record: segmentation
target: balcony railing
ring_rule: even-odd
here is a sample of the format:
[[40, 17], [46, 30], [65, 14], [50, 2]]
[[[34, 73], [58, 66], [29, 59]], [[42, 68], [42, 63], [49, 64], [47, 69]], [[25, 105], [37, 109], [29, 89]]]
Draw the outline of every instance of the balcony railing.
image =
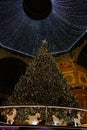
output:
[[[42, 106], [32, 105], [30, 106], [26, 105], [23, 105], [19, 106], [1, 106], [0, 109], [1, 116], [0, 119], [0, 124], [7, 125], [16, 125], [14, 126], [19, 125], [19, 126], [22, 125], [36, 125], [53, 126], [69, 126], [78, 127], [82, 127], [83, 125], [81, 122], [81, 121], [83, 117], [84, 113], [87, 113], [87, 110], [86, 109], [74, 108], [68, 107], [52, 106]], [[75, 116], [74, 113], [77, 113], [76, 117], [73, 116]], [[84, 125], [85, 127], [86, 125], [86, 124]]]

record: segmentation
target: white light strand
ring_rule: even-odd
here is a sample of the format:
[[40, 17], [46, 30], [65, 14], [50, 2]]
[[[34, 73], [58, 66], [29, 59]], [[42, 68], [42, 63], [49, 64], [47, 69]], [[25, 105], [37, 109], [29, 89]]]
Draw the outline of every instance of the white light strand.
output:
[[62, 109], [75, 110], [80, 111], [87, 112], [87, 109], [83, 109], [70, 107], [66, 107], [56, 106], [46, 106], [32, 105], [20, 105], [16, 106], [0, 106], [0, 109], [4, 108], [2, 109], [9, 108], [32, 108], [30, 107], [35, 108], [47, 108], [45, 109], [49, 108]]
[[23, 9], [22, 1], [21, 0], [17, 1], [7, 0], [5, 1], [1, 0], [0, 3], [0, 40], [1, 46], [6, 48], [6, 47], [18, 52], [18, 53], [22, 53], [26, 55], [33, 56], [35, 55], [38, 49], [41, 45], [42, 44], [41, 40], [46, 39], [49, 47], [49, 49], [52, 54], [56, 54], [64, 52], [66, 52], [72, 48], [76, 43], [79, 38], [86, 32], [87, 28], [87, 0], [71, 0], [51, 0], [52, 4], [52, 11], [51, 13], [46, 19], [38, 21], [39, 20], [33, 20], [26, 15]]

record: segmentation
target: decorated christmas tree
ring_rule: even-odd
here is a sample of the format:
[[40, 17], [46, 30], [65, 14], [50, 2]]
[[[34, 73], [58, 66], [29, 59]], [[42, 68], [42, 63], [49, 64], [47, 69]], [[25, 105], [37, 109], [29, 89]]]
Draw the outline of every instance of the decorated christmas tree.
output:
[[[29, 65], [26, 69], [26, 71], [24, 75], [22, 75], [19, 81], [16, 85], [12, 94], [5, 103], [5, 105], [15, 105], [13, 106], [22, 105], [30, 105], [52, 106], [71, 107], [78, 107], [78, 104], [75, 98], [70, 89], [70, 87], [67, 83], [67, 81], [59, 70], [56, 64], [55, 58], [49, 53], [48, 47], [46, 41], [43, 41], [43, 43], [41, 47], [38, 51], [35, 58], [34, 59]], [[77, 112], [73, 110], [65, 111], [67, 110], [59, 109], [60, 110], [56, 109], [51, 110], [52, 109], [48, 110], [48, 113], [49, 121], [51, 117], [52, 119], [52, 114], [54, 114], [60, 118], [64, 119], [65, 121], [74, 118], [72, 117], [76, 117]], [[17, 114], [17, 119], [23, 120], [26, 119], [26, 118], [29, 112], [30, 113], [35, 114], [37, 112], [37, 108], [36, 110], [31, 108], [31, 111], [27, 110], [29, 109], [27, 107], [24, 111], [26, 112], [23, 112], [23, 109], [20, 108], [20, 112], [19, 110]], [[42, 109], [38, 108], [39, 114], [40, 112], [43, 116], [44, 117]]]

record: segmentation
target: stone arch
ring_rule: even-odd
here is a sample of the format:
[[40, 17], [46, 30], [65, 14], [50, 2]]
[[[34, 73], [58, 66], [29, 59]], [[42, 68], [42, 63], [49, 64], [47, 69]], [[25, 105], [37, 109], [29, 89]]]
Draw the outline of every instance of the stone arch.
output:
[[87, 44], [86, 44], [80, 53], [77, 60], [77, 64], [81, 66], [87, 67]]
[[8, 57], [0, 59], [0, 91], [1, 95], [10, 95], [14, 89], [15, 84], [19, 81], [20, 76], [25, 73], [27, 64], [21, 60], [17, 58], [11, 57]]

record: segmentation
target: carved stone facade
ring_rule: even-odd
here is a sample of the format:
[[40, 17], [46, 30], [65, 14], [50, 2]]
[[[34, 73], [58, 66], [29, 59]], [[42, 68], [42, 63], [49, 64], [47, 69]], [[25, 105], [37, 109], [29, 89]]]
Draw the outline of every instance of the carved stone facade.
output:
[[63, 74], [67, 80], [69, 85], [73, 87], [78, 86], [83, 87], [83, 86], [87, 88], [87, 69], [75, 64], [73, 64], [73, 65], [69, 63], [64, 61], [65, 62], [62, 61], [64, 65], [63, 64], [63, 68], [61, 68], [61, 62], [59, 67]]

